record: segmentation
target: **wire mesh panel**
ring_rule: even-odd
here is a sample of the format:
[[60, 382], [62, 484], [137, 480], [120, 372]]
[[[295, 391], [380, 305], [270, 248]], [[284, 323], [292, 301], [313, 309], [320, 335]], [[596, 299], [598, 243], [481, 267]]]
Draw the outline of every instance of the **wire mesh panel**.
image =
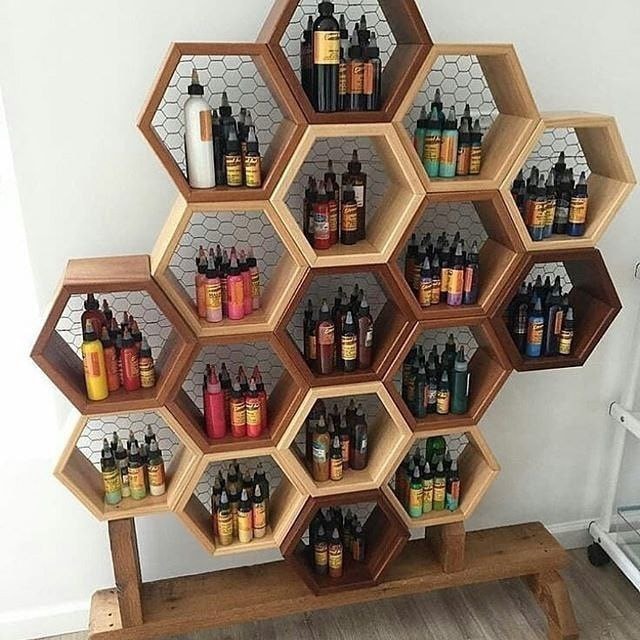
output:
[[574, 129], [570, 128], [555, 128], [546, 130], [527, 160], [523, 168], [524, 174], [528, 175], [532, 167], [536, 166], [541, 172], [547, 174], [554, 166], [558, 159], [560, 152], [564, 152], [567, 168], [572, 168], [576, 180], [583, 170], [588, 178], [590, 171], [586, 158]]
[[525, 283], [535, 283], [537, 277], [540, 276], [543, 282], [543, 284], [548, 276], [552, 285], [553, 285], [555, 278], [559, 276], [563, 294], [569, 294], [573, 286], [565, 266], [563, 262], [550, 262], [548, 263], [541, 263], [535, 264], [525, 279]]
[[343, 138], [318, 138], [294, 180], [287, 195], [286, 204], [301, 227], [302, 222], [304, 195], [310, 176], [317, 180], [324, 179], [324, 175], [328, 168], [328, 161], [332, 160], [334, 173], [335, 171], [340, 188], [342, 184], [341, 175], [347, 171], [347, 165], [351, 161], [354, 149], [358, 151], [358, 157], [362, 165], [362, 172], [367, 174], [367, 188], [366, 192], [367, 204], [367, 224], [377, 210], [389, 185], [389, 180], [386, 173], [384, 163], [377, 153], [371, 137], [345, 137]]
[[195, 260], [199, 247], [203, 246], [206, 250], [217, 245], [228, 251], [233, 247], [238, 251], [252, 249], [260, 271], [262, 288], [268, 282], [285, 251], [284, 246], [270, 221], [262, 211], [216, 211], [214, 216], [210, 213], [194, 212], [189, 223], [174, 252], [168, 268], [185, 289], [191, 298], [195, 301], [195, 283], [196, 267]]
[[144, 442], [144, 436], [149, 426], [152, 428], [166, 464], [170, 462], [179, 447], [180, 443], [177, 437], [161, 416], [154, 412], [138, 412], [120, 415], [103, 416], [89, 419], [76, 445], [79, 450], [93, 463], [96, 468], [100, 469], [100, 460], [103, 443], [103, 439], [107, 438], [111, 441], [114, 433], [118, 433], [119, 438], [127, 442], [131, 430], [139, 443]]
[[[353, 32], [355, 23], [359, 21], [362, 15], [366, 16], [367, 28], [376, 33], [382, 64], [386, 65], [396, 46], [396, 41], [377, 0], [358, 0], [354, 2], [334, 1], [335, 15], [338, 20], [340, 15], [345, 16], [350, 36]], [[297, 74], [300, 70], [300, 44], [303, 32], [306, 28], [309, 16], [315, 19], [318, 15], [318, 0], [300, 0], [280, 44], [287, 56], [292, 67]]]
[[188, 87], [191, 83], [192, 70], [195, 68], [198, 72], [200, 82], [205, 88], [205, 98], [212, 108], [219, 108], [222, 92], [226, 91], [235, 117], [239, 114], [241, 106], [247, 109], [251, 112], [257, 135], [263, 152], [271, 142], [283, 116], [277, 104], [250, 56], [229, 55], [183, 55], [179, 61], [152, 122], [152, 127], [185, 175], [186, 167], [184, 144], [184, 105], [188, 97]]

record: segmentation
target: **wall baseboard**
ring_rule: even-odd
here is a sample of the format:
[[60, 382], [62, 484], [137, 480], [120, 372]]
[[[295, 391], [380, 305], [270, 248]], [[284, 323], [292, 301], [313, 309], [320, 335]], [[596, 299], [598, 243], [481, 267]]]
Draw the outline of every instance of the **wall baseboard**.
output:
[[[89, 602], [80, 601], [54, 606], [21, 610], [0, 614], [0, 640], [25, 640], [59, 634], [70, 633], [86, 629], [89, 615]], [[591, 520], [579, 520], [577, 521], [547, 525], [548, 529], [565, 548], [574, 549], [588, 546], [592, 540], [588, 532], [588, 527]]]

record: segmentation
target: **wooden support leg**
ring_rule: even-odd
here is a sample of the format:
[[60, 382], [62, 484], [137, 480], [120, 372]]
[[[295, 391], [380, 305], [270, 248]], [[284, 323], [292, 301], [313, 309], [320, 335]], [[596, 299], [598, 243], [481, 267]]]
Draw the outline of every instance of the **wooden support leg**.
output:
[[465, 563], [465, 547], [466, 533], [462, 522], [458, 522], [425, 529], [426, 531], [426, 538], [434, 553], [442, 566], [444, 573], [453, 573], [463, 570]]
[[579, 632], [571, 600], [562, 576], [556, 571], [549, 571], [544, 573], [527, 576], [525, 580], [547, 616], [549, 627], [548, 640], [575, 640], [579, 638]]
[[109, 522], [109, 532], [112, 561], [117, 592], [122, 626], [126, 628], [143, 624], [141, 587], [142, 583], [136, 532], [134, 518]]

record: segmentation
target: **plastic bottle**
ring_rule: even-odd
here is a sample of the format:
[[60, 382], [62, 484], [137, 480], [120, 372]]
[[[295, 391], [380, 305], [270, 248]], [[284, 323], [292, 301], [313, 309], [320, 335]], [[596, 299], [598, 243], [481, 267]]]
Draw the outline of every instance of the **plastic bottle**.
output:
[[138, 352], [136, 348], [132, 337], [128, 329], [125, 329], [122, 340], [122, 347], [120, 351], [120, 359], [122, 375], [122, 383], [126, 391], [136, 391], [141, 387]]
[[117, 391], [120, 387], [120, 378], [118, 364], [118, 354], [112, 340], [106, 327], [103, 326], [100, 340], [102, 344], [107, 380], [108, 391], [111, 392]]
[[329, 559], [328, 554], [328, 544], [325, 529], [323, 524], [320, 523], [314, 537], [313, 550], [313, 561], [314, 572], [318, 575], [327, 575]]
[[469, 380], [468, 361], [466, 360], [463, 346], [461, 346], [457, 354], [454, 366], [451, 389], [451, 414], [463, 414], [467, 412], [468, 408]]
[[340, 481], [343, 477], [343, 467], [342, 448], [339, 436], [335, 434], [330, 451], [330, 479], [333, 481]]
[[104, 498], [107, 505], [115, 505], [121, 502], [122, 498], [121, 474], [114, 459], [111, 449], [107, 440], [101, 455], [101, 472], [104, 490]]
[[234, 127], [230, 129], [228, 136], [225, 142], [225, 170], [227, 186], [236, 188], [243, 186], [243, 167], [241, 150], [241, 146]]
[[450, 398], [449, 375], [446, 369], [442, 373], [439, 384], [438, 383], [437, 398], [436, 413], [440, 415], [445, 415], [449, 413], [450, 409]]
[[225, 399], [221, 384], [217, 372], [215, 365], [211, 370], [207, 380], [206, 392], [204, 398], [205, 412], [205, 429], [207, 436], [212, 439], [219, 439], [224, 438], [227, 434], [227, 421], [225, 409]]
[[301, 83], [304, 90], [311, 101], [312, 98], [313, 74], [313, 47], [312, 43], [313, 23], [313, 18], [309, 15], [306, 27], [303, 31], [303, 35], [300, 44]]
[[436, 470], [434, 475], [433, 506], [433, 511], [441, 511], [445, 509], [446, 503], [446, 477], [442, 459], [437, 464]]
[[572, 198], [571, 173], [565, 170], [560, 174], [557, 170], [556, 174], [557, 196], [556, 207], [554, 219], [553, 230], [553, 234], [566, 234], [569, 214], [570, 205]]
[[344, 188], [341, 207], [342, 207], [340, 219], [340, 240], [343, 245], [354, 245], [358, 240], [358, 205], [355, 196], [355, 192], [350, 180], [349, 178], [343, 184]]
[[155, 365], [150, 346], [146, 338], [143, 337], [142, 339], [138, 363], [141, 387], [146, 389], [155, 387], [156, 379]]
[[238, 536], [239, 542], [245, 544], [250, 542], [253, 538], [252, 505], [247, 490], [243, 488], [241, 492], [238, 510]]
[[326, 191], [326, 186], [324, 182], [320, 182], [315, 200], [313, 204], [314, 227], [313, 248], [316, 250], [324, 250], [331, 248], [330, 217], [329, 198]]
[[232, 437], [241, 438], [247, 436], [246, 411], [245, 399], [241, 390], [240, 383], [236, 380], [232, 386], [230, 405], [230, 424]]
[[477, 243], [474, 241], [467, 256], [467, 262], [464, 269], [464, 283], [463, 304], [467, 305], [476, 304], [479, 291], [479, 256]]
[[226, 281], [227, 299], [227, 311], [229, 319], [234, 320], [240, 320], [244, 318], [244, 311], [245, 307], [244, 302], [244, 282], [235, 252], [233, 252], [231, 258]]
[[426, 462], [423, 469], [422, 476], [422, 513], [425, 514], [431, 512], [433, 508], [433, 500], [434, 478], [429, 462]]
[[409, 489], [409, 501], [407, 510], [411, 518], [418, 518], [422, 516], [423, 512], [423, 493], [422, 476], [420, 468], [417, 465], [414, 469]]
[[382, 63], [380, 57], [380, 49], [378, 46], [376, 34], [372, 33], [369, 44], [365, 47], [363, 52], [365, 60], [364, 69], [363, 96], [363, 108], [368, 111], [376, 111], [380, 109], [381, 105], [382, 71]]
[[247, 316], [251, 314], [253, 309], [253, 304], [252, 281], [250, 270], [244, 250], [240, 250], [239, 266], [243, 284], [243, 306], [244, 316]]
[[475, 119], [471, 133], [471, 143], [470, 158], [469, 175], [478, 175], [481, 173], [482, 161], [482, 143], [483, 133], [481, 128], [479, 119]]
[[357, 25], [352, 35], [348, 52], [347, 73], [347, 111], [360, 111], [364, 109], [364, 69], [365, 65], [363, 55], [363, 50], [360, 44]]
[[580, 236], [584, 235], [586, 223], [588, 206], [588, 187], [584, 170], [580, 175], [579, 179], [573, 191], [569, 210], [567, 227], [566, 232], [569, 236]]
[[555, 218], [557, 201], [556, 196], [556, 190], [555, 173], [550, 171], [545, 185], [546, 189], [545, 218], [545, 224], [542, 237], [547, 238], [551, 237]]
[[217, 529], [218, 535], [217, 542], [222, 546], [230, 546], [233, 542], [233, 516], [231, 512], [229, 499], [227, 491], [224, 488], [221, 493], [217, 513]]
[[534, 197], [529, 200], [527, 225], [531, 238], [535, 241], [539, 241], [544, 238], [544, 234], [546, 222], [546, 205], [547, 201], [546, 194], [546, 183], [544, 174], [540, 174], [537, 186], [533, 192]]
[[136, 500], [140, 500], [146, 497], [147, 493], [146, 487], [145, 470], [136, 441], [135, 440], [130, 444], [129, 455], [129, 481], [131, 497]]
[[431, 305], [432, 295], [432, 278], [431, 267], [429, 258], [425, 256], [420, 273], [420, 284], [418, 292], [418, 302], [423, 309], [427, 308]]
[[526, 357], [540, 357], [542, 353], [542, 347], [544, 328], [544, 317], [542, 311], [542, 306], [540, 298], [536, 297], [535, 306], [528, 316], [527, 329], [527, 335], [525, 353]]
[[559, 342], [558, 354], [565, 356], [571, 355], [572, 349], [572, 345], [574, 334], [574, 315], [573, 308], [569, 307], [567, 310], [565, 315]]
[[323, 299], [316, 328], [316, 340], [317, 344], [316, 351], [316, 366], [319, 374], [332, 374], [334, 367], [335, 328], [326, 299]]
[[455, 178], [458, 143], [458, 132], [457, 119], [453, 105], [450, 109], [442, 131], [442, 140], [440, 148], [439, 167], [438, 176], [444, 178]]
[[312, 437], [312, 477], [317, 482], [324, 482], [330, 479], [330, 459], [329, 461], [331, 440], [328, 431], [324, 416], [320, 415], [318, 419], [316, 427]]
[[432, 106], [431, 112], [427, 124], [427, 130], [425, 136], [425, 142], [423, 156], [423, 163], [428, 176], [433, 177], [438, 177], [440, 168], [440, 156], [442, 140], [442, 121], [437, 106]]
[[428, 126], [428, 115], [425, 106], [422, 106], [419, 114], [413, 139], [414, 147], [421, 161], [424, 157], [425, 144]]
[[89, 293], [84, 303], [84, 311], [81, 316], [81, 326], [84, 330], [87, 320], [91, 320], [95, 333], [99, 336], [101, 336], [103, 326], [108, 327], [105, 315], [100, 309], [98, 300], [96, 300], [93, 293]]
[[357, 149], [353, 149], [352, 160], [348, 164], [347, 171], [342, 177], [342, 184], [345, 185], [348, 179], [351, 182], [358, 207], [358, 240], [365, 239], [366, 221], [367, 187], [367, 174], [363, 172]]
[[368, 461], [368, 427], [362, 406], [358, 405], [355, 416], [350, 444], [349, 464], [352, 469], [359, 470], [366, 468]]
[[157, 442], [154, 438], [149, 444], [149, 449], [147, 466], [147, 470], [149, 489], [150, 496], [162, 496], [166, 491], [166, 478], [164, 461]]
[[326, 1], [321, 1], [318, 7], [320, 16], [313, 23], [313, 104], [317, 112], [334, 112], [338, 110], [340, 55], [340, 25], [333, 15], [334, 9], [333, 3]]
[[455, 511], [459, 508], [460, 490], [460, 478], [458, 474], [458, 464], [456, 459], [451, 460], [451, 466], [447, 475], [446, 486], [445, 505], [447, 510], [451, 511]]
[[82, 347], [81, 348], [82, 353], [84, 374], [87, 396], [89, 400], [94, 401], [104, 400], [109, 394], [109, 387], [103, 346], [96, 333], [91, 319], [87, 319], [84, 327]]
[[456, 248], [452, 264], [447, 279], [448, 283], [447, 292], [447, 304], [450, 306], [459, 306], [463, 304], [464, 290], [464, 275], [465, 267], [462, 247], [462, 243], [458, 241]]
[[192, 188], [211, 188], [215, 186], [215, 170], [213, 136], [213, 127], [211, 107], [203, 98], [204, 88], [199, 82], [198, 73], [195, 67], [192, 71], [192, 81], [188, 88], [189, 97], [186, 101], [184, 107], [185, 135], [185, 150], [188, 182]]
[[343, 370], [348, 373], [355, 371], [358, 367], [358, 337], [356, 331], [356, 325], [351, 311], [349, 310], [346, 315], [340, 338], [340, 359]]
[[328, 572], [330, 578], [340, 578], [343, 574], [343, 556], [344, 550], [343, 545], [340, 539], [338, 528], [334, 528], [330, 542], [328, 546]]
[[368, 369], [372, 366], [374, 335], [374, 324], [367, 299], [363, 295], [357, 314], [358, 358], [358, 369]]
[[466, 118], [464, 116], [461, 120], [461, 125], [459, 129], [459, 141], [457, 153], [456, 168], [456, 176], [466, 176], [470, 174], [471, 152], [471, 129]]
[[247, 437], [256, 438], [262, 435], [263, 422], [262, 413], [262, 402], [258, 393], [255, 379], [251, 378], [249, 382], [249, 392], [245, 395], [246, 411]]
[[207, 267], [207, 257], [203, 247], [200, 246], [198, 254], [196, 257], [195, 294], [195, 299], [196, 307], [199, 317], [204, 319], [206, 316], [206, 297], [205, 286]]
[[340, 226], [339, 196], [337, 182], [330, 178], [325, 181], [325, 187], [328, 199], [329, 217], [329, 229], [330, 245], [333, 246], [339, 242]]

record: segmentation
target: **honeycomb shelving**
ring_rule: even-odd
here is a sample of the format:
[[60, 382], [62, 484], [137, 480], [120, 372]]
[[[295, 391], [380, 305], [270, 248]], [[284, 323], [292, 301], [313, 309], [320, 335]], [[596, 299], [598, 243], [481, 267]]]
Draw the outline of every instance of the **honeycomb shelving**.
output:
[[[375, 112], [315, 113], [298, 80], [295, 45], [315, 0], [276, 0], [256, 43], [173, 43], [137, 124], [180, 192], [151, 255], [71, 260], [31, 356], [81, 413], [55, 474], [97, 519], [108, 521], [116, 587], [93, 595], [90, 630], [92, 640], [136, 640], [423, 591], [515, 577], [525, 578], [547, 614], [552, 639], [577, 638], [575, 619], [559, 570], [568, 563], [566, 554], [539, 522], [465, 534], [465, 524], [498, 474], [499, 467], [477, 424], [514, 368], [519, 371], [583, 365], [621, 307], [602, 257], [594, 246], [636, 181], [612, 117], [580, 113], [540, 114], [512, 45], [433, 44], [416, 3], [410, 0], [360, 0], [336, 2], [351, 23], [364, 14], [378, 34], [384, 69], [382, 110]], [[265, 162], [262, 188], [191, 189], [185, 174], [182, 111], [191, 70], [198, 69], [208, 99], [217, 107], [224, 87], [233, 106], [240, 103], [252, 111]], [[117, 312], [131, 309], [152, 343], [159, 376], [155, 389], [127, 394], [118, 391], [99, 403], [86, 400], [79, 346], [82, 293], [108, 294]], [[571, 130], [576, 140], [560, 139], [589, 166], [590, 215], [585, 236], [532, 243], [509, 191], [514, 176], [560, 130]], [[333, 300], [338, 285], [364, 288], [375, 323], [372, 365], [352, 373], [319, 374], [305, 361], [301, 318], [306, 298]], [[339, 170], [357, 148], [370, 179], [366, 240], [351, 246], [338, 245], [326, 251], [314, 251], [301, 228], [302, 177], [325, 170], [330, 157]], [[481, 245], [479, 302], [468, 307], [420, 308], [403, 274], [404, 251], [412, 231], [454, 234], [459, 228]], [[299, 448], [301, 431], [315, 400], [357, 397], [371, 414], [369, 466], [334, 483], [316, 483], [306, 470]], [[577, 318], [574, 351], [570, 357], [524, 359], [517, 350], [507, 327], [509, 304], [522, 279], [531, 273], [562, 273]], [[237, 556], [254, 563], [253, 551], [279, 550], [285, 561], [142, 584], [134, 517], [172, 510], [213, 558]], [[484, 128], [482, 173], [450, 180], [429, 179], [408, 135], [421, 108], [440, 86], [445, 105], [469, 103]], [[199, 318], [194, 302], [194, 258], [199, 245], [252, 246], [262, 266], [263, 304], [243, 321], [208, 324]], [[104, 433], [126, 428], [125, 420], [158, 425], [168, 465], [167, 493], [161, 499], [126, 500], [113, 509], [104, 503], [97, 458]], [[269, 392], [270, 429], [259, 438], [209, 440], [204, 433], [200, 389], [205, 362], [259, 365]], [[462, 499], [458, 510], [411, 520], [392, 491], [395, 472], [412, 446], [434, 434], [461, 441]], [[416, 418], [403, 398], [401, 372], [405, 358], [415, 344], [442, 346], [449, 333], [466, 348], [471, 376], [468, 412]], [[272, 485], [270, 529], [264, 538], [223, 548], [214, 537], [211, 510], [211, 473], [235, 460], [248, 467], [263, 461]], [[352, 507], [362, 518], [369, 548], [364, 563], [346, 559], [344, 577], [332, 580], [314, 575], [309, 562], [308, 527], [317, 510], [332, 506]], [[409, 541], [410, 529], [425, 528], [425, 539]]]

